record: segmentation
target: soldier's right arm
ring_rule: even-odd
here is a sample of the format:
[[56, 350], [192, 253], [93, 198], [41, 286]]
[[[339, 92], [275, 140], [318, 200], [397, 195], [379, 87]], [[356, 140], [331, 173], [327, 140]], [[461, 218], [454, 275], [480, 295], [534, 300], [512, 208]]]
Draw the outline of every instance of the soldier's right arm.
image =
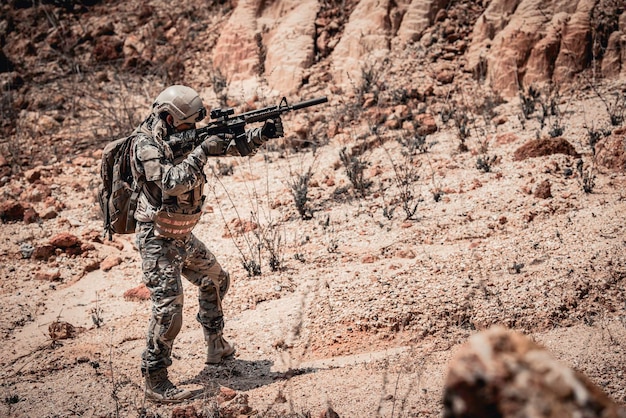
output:
[[162, 191], [171, 196], [176, 196], [189, 191], [196, 187], [203, 179], [204, 174], [203, 169], [208, 157], [205, 152], [201, 147], [197, 147], [183, 160], [177, 164], [174, 164], [172, 159], [168, 158], [164, 148], [158, 145], [155, 141], [146, 138], [138, 141], [136, 145], [136, 157], [139, 162], [147, 181], [154, 182]]

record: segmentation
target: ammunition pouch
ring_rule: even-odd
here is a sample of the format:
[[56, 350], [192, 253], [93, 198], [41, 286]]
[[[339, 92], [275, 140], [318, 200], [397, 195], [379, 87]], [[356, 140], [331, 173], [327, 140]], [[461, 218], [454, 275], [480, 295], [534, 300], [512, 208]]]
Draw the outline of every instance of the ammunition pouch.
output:
[[160, 209], [154, 216], [155, 235], [167, 238], [178, 239], [184, 239], [190, 236], [193, 229], [199, 221], [202, 213], [201, 211], [193, 214], [186, 214], [170, 212]]

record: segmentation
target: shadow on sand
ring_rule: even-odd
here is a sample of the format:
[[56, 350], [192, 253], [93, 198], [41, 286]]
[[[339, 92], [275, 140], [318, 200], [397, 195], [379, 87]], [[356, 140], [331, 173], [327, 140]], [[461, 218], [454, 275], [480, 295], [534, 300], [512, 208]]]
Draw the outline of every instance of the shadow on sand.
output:
[[290, 369], [284, 372], [271, 372], [273, 362], [268, 360], [263, 360], [251, 361], [235, 359], [228, 359], [217, 365], [208, 365], [193, 378], [179, 383], [184, 384], [199, 384], [203, 386], [207, 389], [213, 388], [217, 389], [221, 386], [225, 386], [238, 391], [246, 391], [283, 380], [287, 380], [293, 377], [316, 372], [317, 369], [311, 368], [302, 368]]

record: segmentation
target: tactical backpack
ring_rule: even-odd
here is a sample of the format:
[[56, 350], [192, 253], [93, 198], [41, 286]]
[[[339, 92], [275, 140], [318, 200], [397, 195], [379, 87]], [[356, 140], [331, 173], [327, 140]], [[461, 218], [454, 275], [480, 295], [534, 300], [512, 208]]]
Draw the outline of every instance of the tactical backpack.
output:
[[111, 142], [104, 148], [101, 165], [101, 177], [102, 183], [99, 189], [98, 197], [104, 223], [104, 232], [111, 241], [113, 233], [122, 234], [135, 233], [136, 222], [134, 218], [139, 193], [143, 185], [142, 179], [136, 182], [133, 177], [131, 166], [131, 149], [135, 134], [128, 137], [118, 139]]

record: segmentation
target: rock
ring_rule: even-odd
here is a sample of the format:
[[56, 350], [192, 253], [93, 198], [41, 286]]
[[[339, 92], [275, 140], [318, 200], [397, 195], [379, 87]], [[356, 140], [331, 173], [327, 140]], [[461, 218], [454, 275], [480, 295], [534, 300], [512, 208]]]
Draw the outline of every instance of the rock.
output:
[[52, 282], [61, 280], [61, 275], [59, 269], [56, 269], [52, 270], [38, 271], [35, 275], [35, 280], [47, 281]]
[[58, 216], [58, 212], [53, 208], [46, 208], [40, 215], [41, 219], [48, 220], [55, 218]]
[[597, 2], [596, 0], [579, 0], [576, 4], [576, 9], [572, 11], [564, 29], [563, 35], [560, 45], [559, 54], [554, 65], [554, 73], [551, 79], [557, 83], [563, 83], [572, 80], [573, 76], [589, 66], [591, 59], [592, 38], [591, 34], [592, 30], [590, 17], [593, 9]]
[[78, 237], [74, 235], [67, 232], [63, 232], [56, 235], [51, 238], [49, 242], [52, 246], [63, 249], [65, 249], [79, 245], [80, 245], [80, 241]]
[[79, 156], [75, 158], [72, 162], [74, 165], [82, 167], [89, 167], [94, 165], [96, 161], [95, 159], [90, 157], [84, 156]]
[[455, 74], [454, 71], [446, 69], [441, 69], [436, 73], [435, 78], [436, 80], [442, 84], [449, 84], [453, 82]]
[[[358, 87], [362, 80], [365, 63], [375, 63], [380, 62], [389, 54], [389, 45], [390, 25], [388, 13], [389, 9], [389, 1], [369, 0], [360, 0], [353, 11], [348, 22], [345, 27], [343, 35], [331, 55], [331, 59], [333, 67], [333, 78], [340, 84], [352, 84]], [[379, 71], [373, 67], [372, 71]]]
[[138, 300], [136, 301], [149, 300], [150, 298], [150, 292], [148, 288], [142, 282], [142, 284], [134, 288], [125, 291], [123, 296], [125, 300]]
[[73, 325], [67, 322], [63, 321], [55, 321], [49, 325], [49, 334], [52, 339], [55, 340], [74, 338], [76, 336], [77, 330]]
[[416, 121], [418, 125], [417, 132], [418, 134], [423, 136], [431, 134], [437, 132], [438, 128], [434, 116], [425, 112], [424, 114], [420, 114], [415, 117], [415, 121]]
[[584, 376], [576, 371], [560, 363], [546, 350], [523, 335], [498, 326], [472, 336], [460, 350], [450, 363], [444, 389], [444, 417], [449, 418], [497, 417], [506, 418], [521, 417], [572, 417], [577, 416], [593, 418], [608, 417], [618, 418], [626, 414], [626, 409], [619, 406]]
[[29, 224], [38, 222], [41, 219], [38, 213], [32, 208], [27, 208], [24, 212], [23, 220], [25, 224]]
[[606, 77], [618, 77], [620, 74], [622, 65], [623, 59], [623, 55], [626, 55], [626, 35], [618, 30], [610, 35], [606, 49], [602, 60], [601, 67], [602, 74]]
[[97, 37], [93, 52], [94, 58], [96, 62], [106, 62], [116, 60], [122, 57], [124, 43], [119, 37], [108, 35]]
[[38, 112], [33, 112], [22, 110], [20, 113], [20, 118], [24, 123], [34, 127], [36, 132], [41, 135], [49, 135], [49, 133], [57, 130], [60, 126], [59, 122], [57, 121], [50, 115]]
[[365, 264], [370, 264], [375, 262], [378, 261], [378, 256], [377, 256], [373, 254], [366, 254], [361, 258], [361, 262]]
[[320, 418], [340, 418], [340, 417], [329, 405], [326, 410], [322, 411], [318, 416]]
[[222, 386], [219, 388], [219, 392], [217, 400], [219, 405], [220, 404], [229, 401], [235, 398], [237, 394], [237, 392], [236, 391], [232, 389], [227, 387]]
[[83, 270], [83, 274], [87, 274], [88, 273], [99, 269], [100, 267], [100, 262], [97, 260], [92, 259], [88, 259], [87, 263], [84, 266]]
[[410, 248], [401, 248], [403, 249], [398, 249], [395, 254], [396, 257], [406, 259], [413, 259], [417, 256], [414, 250]]
[[201, 414], [198, 414], [196, 408], [192, 405], [188, 405], [183, 407], [176, 407], [172, 409], [171, 418], [199, 418], [205, 415]]
[[542, 199], [552, 198], [551, 189], [551, 184], [549, 180], [544, 180], [543, 182], [539, 184], [535, 190], [534, 195], [536, 197]]
[[24, 177], [29, 183], [33, 183], [41, 178], [42, 173], [40, 168], [33, 168], [35, 169], [26, 170], [24, 173]]
[[212, 59], [214, 68], [218, 70], [231, 84], [252, 78], [258, 75], [261, 64], [262, 50], [262, 39], [260, 34], [261, 28], [257, 28], [258, 16], [262, 2], [258, 0], [243, 0], [238, 2], [237, 6], [232, 13], [230, 18], [222, 30], [213, 51]]
[[514, 152], [513, 156], [513, 160], [516, 161], [524, 160], [528, 158], [538, 157], [556, 154], [566, 154], [577, 158], [581, 156], [568, 141], [560, 137], [556, 138], [550, 138], [533, 140], [523, 145]]
[[105, 272], [110, 270], [114, 267], [122, 263], [122, 259], [118, 256], [107, 256], [100, 264], [100, 266], [101, 270], [105, 271]]
[[4, 222], [8, 222], [19, 221], [23, 220], [25, 211], [26, 210], [25, 206], [18, 202], [12, 200], [0, 202], [0, 219]]
[[233, 399], [219, 406], [220, 416], [229, 417], [238, 417], [242, 415], [249, 416], [253, 409], [249, 405], [248, 394], [241, 393], [236, 395]]
[[32, 257], [37, 260], [48, 260], [51, 256], [55, 254], [55, 247], [52, 245], [47, 245], [49, 244], [45, 245], [37, 246], [32, 254]]
[[[265, 76], [270, 88], [283, 94], [295, 93], [303, 83], [304, 71], [314, 63], [315, 55], [316, 17], [320, 7], [316, 0], [283, 0], [278, 8], [261, 0], [245, 0], [238, 3], [229, 20], [221, 32], [213, 52], [213, 64], [229, 82], [229, 89], [234, 95], [243, 91], [247, 96], [247, 87], [256, 88], [256, 77]], [[319, 42], [325, 42], [322, 36]]]
[[33, 203], [41, 202], [51, 196], [51, 189], [47, 186], [41, 184], [37, 184], [37, 185], [29, 187], [20, 195], [20, 200]]
[[315, 37], [315, 19], [320, 8], [319, 2], [315, 0], [292, 0], [282, 2], [281, 9], [286, 10], [279, 15], [267, 16], [274, 19], [276, 23], [276, 27], [270, 30], [263, 38], [266, 51], [264, 66], [265, 76], [270, 87], [282, 94], [296, 93], [303, 83], [304, 70], [312, 66], [315, 61], [314, 41]]
[[247, 220], [242, 220], [238, 218], [230, 220], [229, 224], [224, 226], [224, 232], [222, 236], [224, 238], [229, 238], [251, 232], [259, 228], [259, 225], [254, 222]]

